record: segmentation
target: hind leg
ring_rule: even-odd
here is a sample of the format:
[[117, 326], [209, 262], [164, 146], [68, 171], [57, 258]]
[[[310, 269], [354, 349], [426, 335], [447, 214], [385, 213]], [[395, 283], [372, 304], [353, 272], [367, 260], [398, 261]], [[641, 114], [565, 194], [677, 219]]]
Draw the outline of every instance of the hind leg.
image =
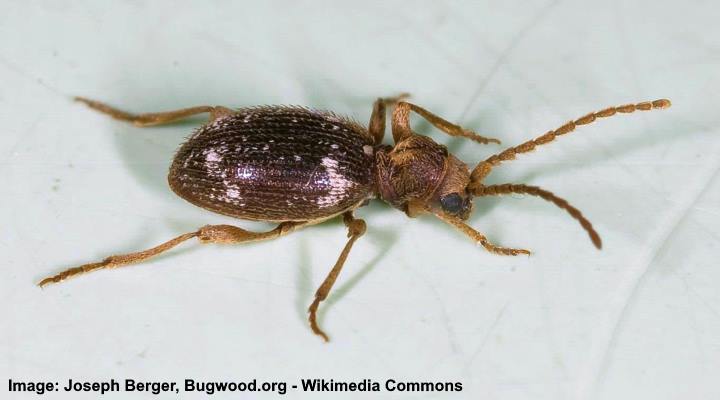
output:
[[63, 271], [40, 281], [38, 285], [42, 287], [47, 284], [60, 282], [66, 279], [101, 269], [109, 269], [142, 262], [171, 249], [181, 243], [195, 237], [202, 243], [213, 243], [234, 244], [274, 239], [287, 234], [308, 223], [306, 222], [285, 222], [280, 224], [275, 228], [266, 232], [253, 232], [229, 225], [207, 225], [194, 232], [185, 233], [181, 235], [150, 249], [132, 253], [110, 256], [99, 262], [86, 264]]
[[155, 126], [170, 123], [195, 115], [203, 113], [210, 113], [210, 122], [216, 119], [234, 113], [231, 109], [220, 106], [199, 106], [170, 111], [165, 112], [133, 114], [112, 107], [104, 103], [81, 97], [75, 97], [74, 100], [85, 104], [95, 110], [108, 115], [116, 119], [128, 122], [140, 127]]

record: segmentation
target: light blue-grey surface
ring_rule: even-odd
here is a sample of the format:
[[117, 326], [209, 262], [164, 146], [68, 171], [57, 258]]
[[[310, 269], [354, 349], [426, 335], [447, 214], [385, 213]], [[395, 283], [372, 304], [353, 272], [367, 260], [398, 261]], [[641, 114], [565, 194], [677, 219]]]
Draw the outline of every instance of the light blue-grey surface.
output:
[[[717, 258], [720, 240], [720, 103], [720, 6], [715, 2], [638, 1], [580, 2], [544, 1], [494, 2], [208, 2], [136, 1], [0, 2], [0, 268], [0, 392], [3, 398], [31, 398], [7, 391], [7, 380], [128, 379], [286, 380], [292, 384], [308, 378], [463, 382], [462, 393], [379, 393], [375, 398], [602, 399], [720, 399], [720, 271]], [[73, 94], [96, 98], [132, 111], [158, 111], [202, 104], [237, 106], [285, 103], [331, 109], [367, 121], [374, 97], [410, 91], [414, 103], [511, 146], [587, 113], [610, 105], [667, 97], [674, 101], [671, 109], [616, 117], [587, 127], [497, 169], [487, 181], [539, 184], [570, 200], [588, 216], [604, 239], [604, 250], [596, 251], [575, 221], [540, 199], [517, 197], [478, 200], [470, 223], [496, 243], [535, 250], [531, 257], [492, 256], [440, 222], [427, 217], [413, 220], [377, 201], [357, 214], [368, 222], [368, 234], [358, 242], [319, 319], [333, 340], [326, 345], [307, 328], [306, 309], [346, 240], [343, 224], [332, 222], [271, 242], [241, 246], [187, 245], [143, 265], [95, 273], [40, 290], [34, 284], [45, 275], [120, 252], [143, 249], [205, 224], [232, 223], [259, 229], [268, 225], [237, 221], [195, 208], [172, 194], [164, 181], [171, 156], [195, 124], [141, 129], [109, 119], [69, 100]], [[502, 148], [449, 139], [415, 117], [417, 132], [429, 134], [472, 165]], [[129, 399], [177, 397], [114, 393], [106, 398]], [[97, 398], [59, 391], [45, 398]], [[277, 398], [247, 392], [244, 397], [216, 394], [213, 398]], [[289, 398], [327, 397], [292, 389]]]

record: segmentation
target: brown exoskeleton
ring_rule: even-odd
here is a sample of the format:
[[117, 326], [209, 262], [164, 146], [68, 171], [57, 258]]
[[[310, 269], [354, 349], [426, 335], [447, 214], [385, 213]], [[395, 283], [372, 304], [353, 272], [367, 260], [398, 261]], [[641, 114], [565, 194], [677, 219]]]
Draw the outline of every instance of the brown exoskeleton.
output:
[[[342, 268], [354, 243], [366, 230], [365, 221], [354, 217], [353, 211], [377, 196], [412, 217], [428, 213], [453, 226], [492, 253], [506, 255], [530, 254], [529, 250], [501, 247], [493, 244], [483, 235], [463, 222], [471, 215], [473, 197], [521, 193], [540, 197], [567, 211], [587, 231], [593, 244], [600, 250], [601, 239], [588, 220], [568, 202], [541, 188], [520, 184], [483, 185], [483, 180], [495, 166], [573, 131], [578, 126], [620, 113], [667, 108], [671, 102], [665, 99], [607, 108], [572, 121], [539, 137], [491, 156], [472, 169], [431, 139], [413, 132], [409, 124], [409, 113], [415, 112], [440, 130], [452, 136], [463, 137], [483, 144], [500, 143], [497, 139], [483, 137], [443, 119], [416, 105], [402, 101], [403, 95], [393, 98], [379, 99], [375, 102], [368, 128], [334, 113], [293, 106], [264, 106], [234, 110], [217, 106], [201, 106], [167, 112], [133, 115], [86, 98], [75, 98], [92, 108], [115, 118], [143, 126], [166, 124], [200, 113], [210, 113], [210, 120], [181, 146], [172, 163], [168, 179], [171, 190], [190, 202], [211, 211], [243, 219], [277, 222], [276, 228], [266, 232], [252, 232], [230, 225], [207, 225], [144, 251], [109, 257], [99, 262], [68, 269], [38, 283], [42, 286], [95, 270], [118, 267], [143, 261], [168, 250], [188, 239], [197, 238], [202, 243], [240, 243], [278, 238], [300, 228], [342, 215], [349, 239], [334, 266], [317, 291], [309, 310], [309, 321], [313, 332], [328, 340], [316, 321], [316, 313], [320, 302], [326, 299]], [[387, 106], [394, 106], [391, 125], [395, 146], [382, 145]]]

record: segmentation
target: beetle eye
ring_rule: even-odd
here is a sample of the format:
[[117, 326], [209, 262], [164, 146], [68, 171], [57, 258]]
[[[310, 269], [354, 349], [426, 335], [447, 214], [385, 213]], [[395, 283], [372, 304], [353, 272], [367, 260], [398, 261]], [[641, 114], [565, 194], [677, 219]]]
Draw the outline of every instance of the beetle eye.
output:
[[457, 193], [451, 193], [440, 198], [440, 202], [443, 209], [445, 211], [452, 214], [457, 214], [462, 210], [463, 206], [463, 200], [461, 196]]

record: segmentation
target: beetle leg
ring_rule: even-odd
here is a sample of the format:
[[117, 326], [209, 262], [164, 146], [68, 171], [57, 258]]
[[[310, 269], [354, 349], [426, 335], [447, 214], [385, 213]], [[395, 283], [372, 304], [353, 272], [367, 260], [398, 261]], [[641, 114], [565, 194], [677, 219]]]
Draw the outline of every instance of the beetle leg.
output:
[[306, 222], [283, 222], [272, 230], [265, 232], [252, 232], [230, 225], [207, 225], [194, 232], [186, 233], [150, 249], [127, 254], [110, 256], [100, 262], [86, 264], [66, 270], [42, 280], [37, 284], [41, 287], [50, 283], [58, 283], [68, 278], [101, 269], [108, 269], [142, 262], [166, 251], [189, 239], [196, 237], [202, 243], [224, 243], [231, 244], [273, 239], [285, 235], [306, 224]]
[[484, 137], [477, 134], [452, 123], [414, 104], [405, 102], [400, 102], [394, 109], [392, 120], [392, 129], [393, 137], [396, 144], [413, 134], [409, 124], [409, 115], [411, 110], [425, 119], [438, 129], [451, 136], [458, 137], [464, 137], [482, 144], [496, 143], [501, 144], [498, 139]]
[[590, 124], [600, 118], [605, 118], [610, 117], [619, 113], [632, 113], [636, 111], [646, 111], [654, 109], [662, 109], [670, 107], [671, 103], [668, 99], [658, 99], [660, 100], [650, 101], [607, 108], [597, 112], [593, 112], [573, 121], [570, 121], [558, 128], [548, 132], [541, 136], [523, 143], [517, 146], [509, 148], [488, 158], [477, 165], [472, 172], [471, 177], [471, 181], [476, 184], [479, 184], [485, 176], [489, 174], [493, 167], [504, 161], [515, 159], [517, 154], [529, 152], [533, 150], [538, 146], [554, 141], [557, 136], [563, 135], [574, 131], [577, 126]]
[[382, 98], [378, 98], [374, 103], [372, 112], [369, 123], [369, 132], [374, 139], [376, 145], [381, 144], [384, 136], [386, 121], [386, 109], [388, 106], [392, 106], [396, 104], [400, 101], [411, 96], [407, 93], [402, 93], [397, 96]]
[[348, 229], [348, 235], [349, 239], [332, 269], [316, 292], [314, 301], [308, 309], [310, 326], [314, 333], [322, 337], [326, 342], [329, 340], [327, 335], [320, 329], [317, 323], [316, 315], [319, 303], [326, 299], [344, 264], [355, 241], [365, 233], [366, 229], [366, 223], [361, 219], [355, 219], [351, 211], [343, 213], [343, 220]]
[[132, 114], [112, 107], [104, 103], [81, 97], [75, 97], [74, 100], [85, 104], [95, 110], [108, 115], [116, 119], [129, 122], [137, 126], [142, 127], [152, 126], [165, 124], [177, 121], [193, 115], [204, 113], [210, 113], [210, 121], [214, 121], [218, 118], [234, 113], [232, 110], [221, 106], [199, 106], [170, 111], [157, 113], [150, 113]]
[[521, 254], [530, 255], [531, 251], [524, 249], [520, 249], [508, 248], [497, 246], [489, 242], [487, 238], [479, 232], [467, 225], [459, 218], [437, 211], [430, 211], [439, 219], [453, 226], [472, 239], [476, 243], [482, 245], [485, 249], [491, 253], [502, 255], [508, 255], [515, 256]]

